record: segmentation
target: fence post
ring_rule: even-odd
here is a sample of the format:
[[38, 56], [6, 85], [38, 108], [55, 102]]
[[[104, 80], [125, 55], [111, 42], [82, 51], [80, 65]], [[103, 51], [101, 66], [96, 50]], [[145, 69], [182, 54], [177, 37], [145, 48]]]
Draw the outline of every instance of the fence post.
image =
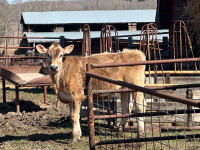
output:
[[6, 79], [2, 78], [2, 84], [3, 98], [3, 103], [6, 103], [6, 93], [5, 80]]
[[[5, 55], [3, 56], [7, 57], [8, 55], [8, 37], [6, 37], [6, 42], [5, 46], [6, 44], [5, 53], [4, 52]], [[8, 66], [8, 59], [5, 59], [5, 65]]]
[[16, 98], [16, 112], [19, 113], [20, 111], [19, 98], [19, 88], [16, 84], [15, 88]]
[[60, 45], [63, 49], [65, 46], [65, 37], [64, 36], [60, 36]]
[[[86, 74], [86, 91], [87, 97], [88, 113], [88, 118], [89, 134], [89, 142], [90, 150], [95, 150], [95, 140], [94, 125], [94, 121], [93, 106], [93, 100], [92, 85], [92, 78], [87, 76]], [[91, 65], [89, 64], [87, 64], [86, 68], [87, 72], [91, 69]]]
[[47, 86], [43, 86], [44, 92], [44, 103], [47, 104], [48, 104], [47, 95]]

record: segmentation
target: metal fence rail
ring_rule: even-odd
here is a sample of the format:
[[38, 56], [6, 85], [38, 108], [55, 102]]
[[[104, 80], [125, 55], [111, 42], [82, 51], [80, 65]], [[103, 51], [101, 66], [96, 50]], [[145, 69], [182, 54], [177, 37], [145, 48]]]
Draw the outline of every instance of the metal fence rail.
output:
[[[200, 106], [199, 100], [195, 100], [187, 94], [185, 99], [181, 96], [174, 95], [169, 92], [170, 89], [182, 89], [188, 91], [190, 87], [200, 88], [199, 84], [174, 85], [166, 86], [160, 86], [142, 87], [121, 81], [116, 80], [89, 72], [86, 73], [87, 81], [88, 121], [90, 132], [89, 140], [90, 142], [90, 149], [152, 149], [177, 149], [185, 147], [185, 149], [198, 147], [197, 140], [200, 136], [199, 128], [200, 122], [198, 119], [198, 113], [200, 113], [200, 109], [195, 108]], [[146, 107], [147, 111], [146, 113], [138, 113], [134, 109], [137, 104], [134, 102], [133, 112], [130, 114], [120, 114], [121, 112], [118, 107], [120, 105], [118, 99], [116, 98], [120, 92], [132, 92], [135, 91], [139, 91], [144, 93], [146, 97], [150, 97], [149, 100], [148, 105], [142, 107]], [[113, 67], [119, 66], [142, 65], [150, 63], [170, 63], [174, 62], [170, 60], [160, 60], [158, 61], [152, 61], [132, 63], [125, 63], [93, 65], [88, 65], [89, 70], [94, 68]], [[96, 80], [97, 88], [99, 83], [102, 87], [104, 82], [108, 82], [123, 87], [122, 89], [112, 90], [105, 90], [93, 89], [92, 84], [94, 78]], [[145, 134], [138, 138], [135, 133], [137, 133], [137, 126], [135, 124], [140, 117], [145, 117]], [[126, 118], [130, 119], [128, 127], [122, 130], [118, 126], [118, 118]], [[190, 58], [186, 59], [174, 60], [178, 62], [185, 61], [192, 61], [196, 62], [200, 60], [197, 58]], [[99, 95], [104, 95], [103, 102], [97, 98], [94, 99], [93, 95]], [[111, 94], [114, 94], [114, 100], [109, 98]], [[154, 107], [154, 99], [158, 100], [157, 101]], [[163, 110], [163, 102], [166, 105]], [[157, 90], [168, 90], [163, 92]]]

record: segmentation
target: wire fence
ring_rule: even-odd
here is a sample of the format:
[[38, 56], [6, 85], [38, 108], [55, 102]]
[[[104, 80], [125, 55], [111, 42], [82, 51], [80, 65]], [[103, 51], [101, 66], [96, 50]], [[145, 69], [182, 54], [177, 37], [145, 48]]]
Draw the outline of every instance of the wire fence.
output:
[[[89, 118], [88, 123], [90, 130], [90, 149], [163, 149], [198, 149], [200, 145], [199, 140], [200, 135], [199, 128], [200, 130], [199, 122], [200, 124], [199, 116], [200, 108], [198, 97], [199, 99], [199, 86], [189, 85], [191, 86], [181, 85], [172, 85], [177, 83], [179, 79], [177, 78], [173, 84], [163, 91], [164, 89], [155, 85], [147, 88], [140, 87], [131, 84], [94, 74], [95, 73], [87, 73], [88, 81], [93, 81], [92, 83], [88, 82], [88, 107]], [[125, 100], [120, 95], [125, 92], [128, 94], [128, 106], [131, 113], [127, 114], [123, 114], [123, 110], [121, 107], [121, 102]], [[143, 92], [144, 93], [147, 104], [138, 103], [133, 99], [133, 95], [138, 91]], [[114, 84], [116, 84], [116, 89], [120, 84], [121, 88], [117, 90], [112, 90], [108, 89], [101, 90], [102, 87], [106, 87], [107, 82]], [[144, 132], [141, 134], [138, 121], [144, 121]], [[121, 118], [123, 121], [123, 118], [127, 118], [127, 124], [123, 127], [120, 126]], [[138, 113], [137, 106], [141, 105], [146, 112]], [[191, 77], [189, 83], [191, 83], [196, 79]], [[185, 80], [183, 78], [179, 80]], [[89, 87], [90, 84], [93, 87]]]

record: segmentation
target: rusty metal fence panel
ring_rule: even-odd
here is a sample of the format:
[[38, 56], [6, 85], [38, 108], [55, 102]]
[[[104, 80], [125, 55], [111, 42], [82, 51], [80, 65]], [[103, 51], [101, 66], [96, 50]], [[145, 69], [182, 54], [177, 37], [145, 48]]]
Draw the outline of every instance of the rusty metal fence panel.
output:
[[[88, 111], [88, 126], [90, 130], [90, 149], [198, 149], [200, 145], [199, 141], [200, 133], [200, 119], [199, 121], [200, 105], [199, 100], [195, 98], [194, 94], [198, 95], [199, 88], [199, 84], [195, 84], [163, 86], [138, 87], [138, 86], [98, 75], [88, 72], [87, 75]], [[146, 113], [138, 113], [135, 106], [138, 105], [134, 100], [128, 102], [132, 104], [132, 112], [129, 114], [122, 114], [121, 103], [121, 99], [118, 93], [126, 92], [130, 92], [139, 91], [144, 93], [147, 103], [146, 109]], [[95, 82], [96, 87], [101, 86], [106, 82], [122, 86], [123, 88], [119, 90], [102, 90], [98, 89], [94, 90], [91, 86], [95, 80], [91, 79], [97, 79], [101, 81]], [[137, 120], [145, 116], [144, 134], [138, 136], [138, 127]], [[121, 66], [131, 65], [131, 63], [121, 64], [91, 65], [91, 68], [102, 67], [109, 67], [123, 65]], [[119, 125], [121, 118], [128, 118], [128, 122], [126, 127], [122, 129]], [[140, 62], [134, 65], [149, 63], [155, 63], [155, 61]], [[95, 96], [96, 94], [103, 95], [103, 97]], [[157, 63], [163, 62], [164, 60], [157, 61]], [[175, 60], [178, 61], [182, 61], [185, 59]], [[198, 59], [194, 61], [198, 64]], [[196, 80], [194, 78], [190, 80]]]

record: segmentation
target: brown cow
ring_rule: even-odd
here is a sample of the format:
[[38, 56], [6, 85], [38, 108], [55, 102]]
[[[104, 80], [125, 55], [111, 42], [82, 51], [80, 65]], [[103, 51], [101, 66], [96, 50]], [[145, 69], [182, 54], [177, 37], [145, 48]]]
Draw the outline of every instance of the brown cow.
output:
[[[125, 62], [141, 61], [145, 61], [145, 55], [141, 51], [135, 50], [125, 50], [120, 53], [113, 53], [95, 54], [88, 57], [67, 56], [63, 60], [63, 54], [68, 54], [72, 51], [74, 46], [72, 45], [62, 48], [58, 43], [54, 43], [47, 49], [41, 45], [36, 46], [38, 52], [47, 54], [48, 58], [49, 65], [50, 75], [53, 81], [56, 85], [58, 89], [58, 96], [61, 102], [69, 104], [71, 121], [72, 121], [73, 129], [72, 133], [73, 137], [73, 141], [79, 140], [82, 134], [80, 126], [79, 117], [81, 103], [86, 97], [84, 94], [85, 80], [86, 68], [86, 64], [100, 64], [104, 63]], [[144, 86], [144, 77], [145, 65], [138, 65], [140, 66], [127, 67], [92, 69], [92, 72], [95, 72], [97, 74], [112, 78], [118, 80], [124, 81], [141, 86]], [[137, 105], [137, 112], [145, 112], [145, 107], [143, 107], [146, 103], [143, 96], [143, 93], [139, 92], [135, 92], [134, 94]], [[126, 114], [130, 112], [129, 97], [127, 93], [121, 94], [122, 104], [122, 113]], [[119, 88], [121, 87], [112, 84], [104, 83], [103, 89], [110, 89]], [[138, 123], [139, 127], [139, 131], [144, 132], [144, 121], [142, 117], [140, 117]], [[120, 126], [124, 127], [127, 119], [125, 119], [120, 122]]]

